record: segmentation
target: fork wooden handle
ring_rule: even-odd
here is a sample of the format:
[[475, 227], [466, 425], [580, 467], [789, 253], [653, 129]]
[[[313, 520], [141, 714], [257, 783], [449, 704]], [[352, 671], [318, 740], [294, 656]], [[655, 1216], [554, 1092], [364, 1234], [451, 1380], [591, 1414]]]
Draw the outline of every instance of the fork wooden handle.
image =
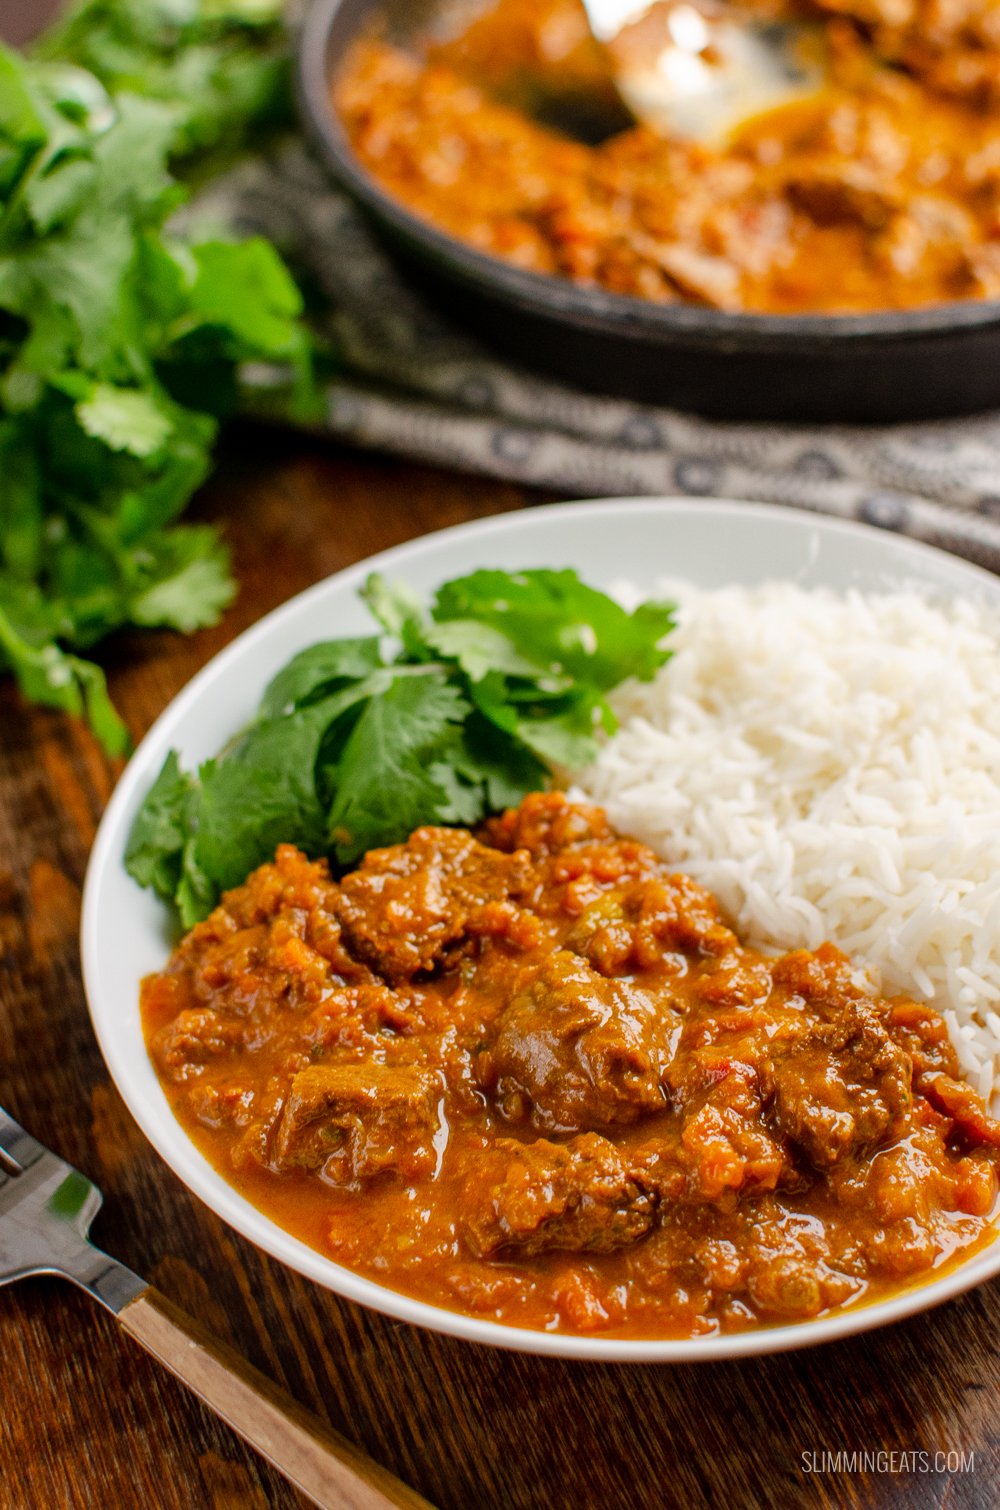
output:
[[384, 1510], [388, 1507], [404, 1507], [408, 1510], [430, 1510], [427, 1501], [303, 1409], [252, 1366], [151, 1287], [118, 1313], [124, 1330], [172, 1372], [321, 1510]]

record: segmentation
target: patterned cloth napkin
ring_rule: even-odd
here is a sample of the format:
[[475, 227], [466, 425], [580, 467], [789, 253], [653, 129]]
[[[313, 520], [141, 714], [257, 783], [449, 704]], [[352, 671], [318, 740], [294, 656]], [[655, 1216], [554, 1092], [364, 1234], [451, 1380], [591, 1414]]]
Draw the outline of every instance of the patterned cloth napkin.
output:
[[776, 502], [861, 520], [935, 543], [1000, 572], [1000, 412], [961, 420], [865, 428], [723, 423], [577, 391], [502, 362], [409, 289], [350, 200], [334, 188], [301, 142], [288, 142], [270, 157], [246, 162], [202, 196], [196, 214], [275, 239], [329, 303], [329, 323], [344, 359], [344, 369], [329, 391], [325, 423], [331, 433], [350, 442], [580, 496], [655, 494], [713, 495]]

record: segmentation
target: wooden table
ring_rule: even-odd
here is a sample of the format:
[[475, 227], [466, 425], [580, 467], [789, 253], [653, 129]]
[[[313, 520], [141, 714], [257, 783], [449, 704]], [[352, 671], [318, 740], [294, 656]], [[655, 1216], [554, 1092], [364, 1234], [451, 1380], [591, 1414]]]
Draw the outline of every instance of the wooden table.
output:
[[[1000, 1494], [1000, 1283], [993, 1283], [923, 1318], [853, 1341], [760, 1361], [667, 1368], [577, 1365], [509, 1355], [432, 1336], [349, 1304], [284, 1270], [229, 1230], [186, 1191], [147, 1145], [112, 1087], [92, 1034], [81, 985], [77, 934], [81, 888], [90, 844], [117, 774], [84, 729], [59, 715], [24, 708], [10, 684], [0, 684], [0, 1103], [103, 1186], [108, 1205], [95, 1230], [100, 1241], [444, 1510], [624, 1510], [628, 1507], [940, 1506], [994, 1509]], [[255, 1510], [296, 1505], [298, 1497], [117, 1331], [114, 1323], [66, 1285], [37, 1281], [0, 1293], [0, 1510], [125, 1506], [153, 1510]], [[241, 595], [220, 626], [188, 639], [163, 632], [120, 636], [103, 648], [113, 694], [137, 738], [194, 672], [228, 640], [286, 597], [371, 552], [445, 525], [530, 504], [524, 490], [353, 453], [314, 441], [244, 430], [231, 438], [196, 514], [223, 522], [234, 548]], [[929, 1454], [930, 1472], [811, 1471], [823, 1452]], [[935, 1469], [935, 1452], [973, 1453], [972, 1471]]]

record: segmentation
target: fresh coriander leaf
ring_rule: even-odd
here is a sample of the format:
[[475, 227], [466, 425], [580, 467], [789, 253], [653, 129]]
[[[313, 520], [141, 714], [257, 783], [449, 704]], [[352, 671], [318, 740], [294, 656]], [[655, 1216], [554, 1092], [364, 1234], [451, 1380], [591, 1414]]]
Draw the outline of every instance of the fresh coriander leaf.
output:
[[[36, 88], [36, 96], [41, 98], [63, 118], [62, 136], [56, 136], [54, 145], [59, 148], [72, 138], [64, 123], [70, 123], [88, 136], [96, 138], [115, 124], [118, 114], [115, 104], [98, 78], [91, 72], [71, 60], [55, 62], [32, 78]], [[53, 122], [50, 117], [48, 124], [51, 142]]]
[[14, 577], [29, 581], [38, 573], [43, 554], [44, 510], [41, 489], [41, 468], [29, 429], [14, 421], [0, 424], [0, 475], [4, 479], [0, 491], [0, 561]]
[[590, 763], [598, 751], [595, 735], [594, 705], [585, 701], [560, 713], [518, 720], [517, 733], [524, 745], [550, 767], [566, 770], [580, 769]]
[[516, 739], [498, 738], [495, 727], [474, 710], [463, 726], [461, 750], [452, 755], [453, 764], [467, 783], [478, 785], [483, 796], [480, 817], [518, 804], [527, 793], [544, 788], [549, 780], [549, 771], [545, 764]]
[[183, 858], [192, 816], [196, 807], [197, 793], [194, 777], [181, 770], [176, 752], [171, 750], [132, 827], [125, 854], [126, 869], [143, 887], [150, 887], [165, 901], [174, 902], [182, 875]]
[[33, 179], [27, 187], [25, 201], [36, 230], [43, 235], [80, 210], [96, 185], [98, 171], [93, 161], [80, 157], [59, 162], [54, 169]]
[[35, 646], [17, 633], [0, 603], [0, 652], [15, 675], [25, 695], [35, 701], [88, 719], [95, 734], [110, 755], [124, 755], [130, 747], [128, 731], [111, 704], [103, 672], [95, 665], [66, 652], [53, 642]]
[[442, 824], [474, 825], [484, 817], [486, 809], [484, 787], [478, 772], [467, 771], [457, 752], [460, 741], [456, 739], [455, 746], [442, 752], [442, 758], [432, 761], [428, 768], [428, 776], [442, 794], [435, 807], [435, 821]]
[[149, 457], [160, 450], [172, 433], [173, 423], [151, 394], [133, 389], [116, 387], [108, 383], [95, 383], [87, 397], [76, 404], [75, 412], [85, 434], [102, 441], [112, 450], [125, 451], [139, 458]]
[[74, 321], [68, 311], [50, 303], [46, 308], [36, 308], [29, 333], [0, 380], [0, 397], [9, 414], [30, 412], [41, 407], [45, 396], [45, 383], [66, 370], [76, 333]]
[[114, 90], [129, 90], [184, 105], [177, 143], [182, 153], [210, 148], [220, 141], [235, 145], [261, 127], [271, 127], [291, 121], [290, 66], [284, 20], [288, 0], [79, 0], [43, 39], [36, 51], [42, 56], [68, 58], [96, 73]]
[[474, 710], [465, 721], [459, 737], [447, 745], [431, 773], [449, 796], [448, 808], [439, 810], [437, 822], [475, 824], [488, 814], [519, 803], [526, 794], [544, 787], [550, 777], [546, 765], [515, 739], [497, 739], [496, 730]]
[[210, 18], [225, 18], [230, 21], [240, 21], [248, 25], [258, 26], [266, 26], [281, 22], [288, 0], [203, 0], [203, 9]]
[[[118, 536], [123, 545], [139, 547], [181, 512], [194, 491], [208, 475], [211, 467], [211, 448], [217, 432], [216, 424], [209, 416], [174, 408], [174, 432], [167, 451], [153, 462], [148, 459], [138, 472], [131, 472], [117, 483], [113, 514]], [[209, 536], [206, 531], [201, 537], [207, 541]]]
[[53, 556], [51, 576], [46, 596], [63, 611], [64, 623], [59, 636], [80, 648], [89, 648], [106, 633], [109, 625], [124, 623], [128, 617], [125, 591], [113, 558], [88, 542], [71, 536], [64, 540]]
[[[299, 654], [273, 678], [264, 695], [258, 720], [214, 761], [203, 766], [191, 791], [174, 767], [163, 778], [167, 792], [153, 790], [145, 833], [153, 834], [138, 863], [161, 889], [171, 884], [185, 925], [206, 914], [222, 889], [237, 884], [282, 842], [294, 842], [311, 854], [329, 853], [341, 865], [352, 864], [370, 847], [398, 842], [423, 823], [474, 823], [545, 785], [555, 769], [585, 764], [594, 754], [598, 729], [614, 727], [602, 686], [564, 670], [555, 675], [517, 647], [517, 639], [487, 623], [481, 636], [476, 618], [428, 620], [416, 595], [373, 575], [363, 593], [385, 634], [315, 644]], [[662, 658], [663, 605], [649, 605], [624, 618], [626, 640], [633, 650], [644, 636], [646, 652], [633, 657], [641, 666]], [[549, 584], [544, 582], [538, 607], [546, 635], [553, 631]], [[607, 656], [622, 621], [602, 610]], [[518, 616], [523, 623], [529, 606], [522, 600]], [[43, 617], [38, 634], [51, 632]], [[438, 596], [447, 603], [451, 583]], [[21, 615], [31, 621], [30, 602]]]
[[[351, 733], [369, 702], [382, 696], [390, 686], [398, 672], [395, 666], [377, 668], [362, 679], [343, 683], [339, 689], [323, 697], [323, 704], [327, 711], [328, 723], [321, 744], [316, 767], [316, 782], [319, 799], [324, 811], [328, 812], [334, 799], [338, 763]], [[303, 707], [314, 706], [313, 702], [307, 701]], [[412, 668], [406, 668], [407, 675]]]
[[672, 605], [648, 603], [639, 619], [603, 593], [581, 582], [576, 572], [530, 569], [514, 573], [486, 569], [447, 583], [436, 596], [431, 616], [437, 624], [473, 619], [500, 632], [522, 656], [555, 677], [566, 676], [604, 692], [631, 675], [648, 681], [670, 656], [658, 643], [674, 625]]
[[589, 763], [596, 751], [596, 730], [609, 714], [602, 695], [585, 688], [577, 689], [573, 695], [550, 698], [540, 696], [536, 685], [521, 681], [512, 686], [505, 676], [492, 673], [470, 684], [469, 694], [476, 706], [495, 728], [517, 741], [547, 765], [565, 768], [579, 768]]
[[[6, 623], [0, 666], [16, 673], [25, 692], [74, 713], [89, 712], [107, 744], [120, 749], [125, 741], [98, 668], [73, 654], [124, 623], [166, 623], [190, 630], [216, 618], [232, 593], [224, 553], [213, 532], [168, 529], [209, 470], [218, 414], [236, 401], [240, 364], [278, 359], [293, 372], [297, 413], [316, 395], [299, 294], [276, 253], [265, 243], [206, 243], [163, 232], [166, 220], [188, 191], [174, 178], [174, 163], [196, 146], [239, 140], [288, 88], [287, 46], [275, 0], [170, 0], [82, 0], [42, 46], [54, 61], [25, 60], [0, 48], [0, 406], [0, 462], [7, 482], [0, 508], [0, 603]], [[190, 896], [207, 894], [193, 853], [183, 862]]]
[[51, 639], [65, 635], [70, 631], [72, 624], [65, 605], [55, 596], [44, 594], [36, 582], [17, 580], [8, 574], [0, 574], [0, 603], [7, 626], [7, 632], [33, 648], [41, 648]]
[[326, 836], [326, 817], [318, 800], [315, 773], [321, 743], [331, 716], [330, 707], [323, 702], [284, 717], [257, 722], [219, 760], [201, 769], [193, 845], [184, 873], [200, 878], [202, 897], [239, 885], [255, 867], [273, 856], [277, 844], [284, 842], [295, 844], [311, 853], [323, 853]]
[[46, 138], [46, 128], [39, 112], [38, 106], [23, 70], [14, 55], [0, 47], [0, 132], [10, 140], [20, 142], [26, 150], [41, 146]]
[[344, 683], [363, 679], [383, 665], [380, 638], [373, 636], [344, 639], [317, 644], [301, 652], [272, 679], [265, 692], [260, 711], [263, 718], [276, 717], [337, 691]]
[[380, 696], [370, 698], [352, 730], [336, 768], [334, 801], [328, 818], [332, 847], [341, 863], [349, 863], [374, 845], [398, 842], [420, 823], [432, 822], [447, 810], [456, 793], [443, 790], [431, 771], [438, 754], [470, 711], [469, 703], [443, 670], [431, 669], [419, 675], [397, 676]]
[[387, 633], [400, 639], [408, 656], [415, 660], [427, 660], [426, 617], [420, 597], [404, 584], [390, 583], [380, 573], [370, 573], [359, 595]]
[[196, 840], [192, 837], [184, 847], [181, 876], [177, 890], [176, 901], [182, 924], [187, 930], [209, 914], [218, 899], [218, 890], [200, 866], [196, 857]]
[[232, 600], [235, 590], [229, 568], [229, 553], [211, 526], [179, 526], [148, 543], [150, 564], [144, 568], [143, 575], [154, 579], [128, 599], [128, 612], [132, 622], [142, 626], [166, 626], [188, 633], [215, 623]]
[[145, 336], [152, 350], [161, 351], [170, 345], [176, 334], [177, 322], [185, 327], [189, 319], [188, 290], [196, 275], [192, 254], [187, 243], [177, 238], [146, 230], [138, 237], [136, 255], [136, 275], [140, 293]]
[[127, 218], [121, 214], [106, 214], [90, 206], [75, 220], [71, 234], [67, 228], [12, 257], [0, 258], [0, 298], [7, 309], [31, 322], [38, 310], [46, 312], [51, 303], [71, 316], [75, 327], [74, 346], [85, 369], [102, 373], [113, 353], [127, 343], [123, 299], [135, 244]]
[[491, 672], [477, 679], [470, 679], [469, 695], [474, 704], [496, 729], [509, 736], [516, 736], [520, 719], [519, 711], [510, 698], [507, 678], [501, 672]]
[[74, 656], [63, 656], [64, 661], [69, 665], [82, 691], [84, 704], [83, 713], [96, 738], [111, 756], [126, 756], [132, 748], [131, 740], [126, 726], [114, 707], [107, 690], [106, 678], [100, 667], [93, 663]]
[[100, 174], [100, 205], [104, 211], [125, 211], [138, 217], [140, 224], [148, 216], [158, 224], [162, 222], [164, 210], [169, 210], [185, 196], [167, 168], [183, 110], [176, 102], [168, 103], [144, 98], [138, 93], [121, 93], [115, 96], [117, 119], [112, 128], [99, 135], [93, 146], [93, 157]]
[[[641, 680], [648, 680], [671, 658], [672, 652], [664, 652], [661, 642], [676, 626], [677, 604], [669, 600], [649, 599], [641, 602], [629, 613], [629, 620], [634, 629], [642, 630], [649, 638], [655, 652], [643, 658], [644, 673], [631, 672]], [[645, 669], [651, 665], [652, 670]]]
[[279, 359], [292, 355], [300, 341], [299, 319], [303, 311], [302, 296], [272, 245], [259, 237], [239, 243], [209, 241], [193, 248], [197, 273], [188, 295], [192, 312], [206, 324], [216, 326], [229, 333], [235, 342], [236, 353]]
[[455, 619], [439, 623], [431, 623], [424, 630], [425, 641], [445, 659], [455, 660], [472, 680], [477, 681], [497, 673], [537, 680], [543, 677], [552, 691], [566, 691], [573, 685], [569, 676], [552, 676], [547, 669], [520, 652], [507, 635], [490, 625], [472, 620]]

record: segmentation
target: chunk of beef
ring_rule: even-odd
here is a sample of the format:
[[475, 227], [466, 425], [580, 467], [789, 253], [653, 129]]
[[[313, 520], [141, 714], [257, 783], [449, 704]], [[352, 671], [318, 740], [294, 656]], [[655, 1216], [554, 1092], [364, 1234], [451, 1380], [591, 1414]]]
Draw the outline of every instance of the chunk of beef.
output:
[[202, 1125], [213, 1129], [246, 1127], [253, 1116], [257, 1093], [255, 1085], [238, 1081], [217, 1084], [211, 1081], [197, 1080], [187, 1093], [185, 1100], [187, 1108]]
[[562, 923], [566, 917], [577, 918], [591, 902], [612, 887], [653, 876], [662, 876], [664, 868], [652, 849], [634, 840], [617, 837], [608, 825], [602, 809], [571, 803], [560, 793], [530, 794], [519, 807], [484, 825], [483, 832], [488, 842], [503, 850], [523, 849], [532, 861], [532, 886], [525, 903], [538, 918]]
[[1000, 14], [995, 0], [813, 0], [819, 9], [851, 17], [872, 40], [875, 53], [885, 63], [897, 65], [925, 81], [935, 93], [949, 94], [986, 110], [1000, 98]]
[[686, 1172], [685, 1198], [702, 1202], [722, 1202], [730, 1192], [753, 1194], [773, 1190], [780, 1184], [788, 1184], [789, 1165], [780, 1145], [760, 1124], [760, 1103], [751, 1086], [734, 1073], [720, 1087], [722, 1094], [707, 1098], [704, 1104], [685, 1121], [681, 1137], [681, 1160]]
[[951, 53], [943, 56], [932, 54], [917, 42], [906, 48], [907, 62], [914, 71], [922, 76], [932, 89], [965, 101], [984, 112], [995, 108], [1000, 102], [1000, 46], [988, 51], [982, 51], [976, 46], [957, 48]]
[[312, 1170], [323, 1168], [326, 1176], [338, 1183], [352, 1183], [388, 1173], [409, 1181], [434, 1170], [438, 1156], [433, 1142], [439, 1128], [438, 1104], [443, 1090], [437, 1076], [407, 1067], [392, 1067], [370, 1062], [312, 1066], [294, 1075], [276, 1131], [273, 1155], [276, 1168], [301, 1167]]
[[655, 1199], [635, 1181], [619, 1149], [596, 1134], [583, 1134], [562, 1145], [544, 1139], [528, 1144], [509, 1139], [497, 1139], [489, 1155], [496, 1172], [477, 1192], [477, 1208], [467, 1219], [463, 1235], [469, 1247], [478, 1257], [489, 1257], [511, 1248], [528, 1255], [554, 1249], [581, 1252], [608, 1252], [635, 1242], [651, 1228], [655, 1211]]
[[569, 847], [594, 841], [614, 841], [616, 837], [601, 808], [578, 803], [570, 803], [564, 794], [557, 792], [529, 794], [518, 807], [507, 810], [501, 817], [490, 820], [484, 825], [483, 832], [489, 843], [507, 852], [525, 849], [534, 857], [552, 854]]
[[905, 1050], [890, 1037], [875, 1002], [852, 984], [846, 960], [826, 945], [816, 955], [792, 954], [775, 964], [774, 979], [782, 988], [800, 991], [803, 1019], [795, 1031], [775, 1039], [771, 1064], [761, 1067], [761, 1081], [771, 1096], [771, 1117], [779, 1132], [793, 1141], [815, 1168], [823, 1170], [886, 1140], [898, 1130], [908, 1113], [911, 1099], [912, 1062]]
[[824, 1299], [820, 1278], [809, 1261], [795, 1256], [782, 1254], [772, 1258], [761, 1258], [758, 1267], [751, 1270], [747, 1286], [749, 1295], [754, 1304], [762, 1313], [795, 1319], [817, 1315], [823, 1307]]
[[900, 207], [899, 195], [893, 190], [888, 188], [880, 175], [860, 164], [847, 163], [835, 166], [826, 164], [804, 169], [786, 179], [785, 190], [790, 201], [819, 225], [853, 223], [870, 230], [882, 230]]
[[309, 1009], [335, 985], [371, 980], [371, 972], [351, 957], [344, 946], [339, 924], [333, 912], [339, 893], [324, 861], [312, 862], [291, 845], [278, 845], [275, 861], [254, 869], [242, 886], [227, 892], [210, 916], [193, 928], [176, 951], [170, 973], [151, 978], [143, 990], [147, 1008], [171, 990], [178, 1002], [185, 998], [211, 1002], [238, 1017], [258, 1017], [264, 1031], [276, 999], [292, 1009]]
[[180, 947], [182, 956], [210, 942], [216, 942], [239, 930], [248, 930], [287, 914], [293, 909], [303, 914], [329, 910], [330, 902], [336, 891], [336, 884], [331, 878], [326, 860], [311, 861], [293, 845], [279, 844], [276, 850], [274, 862], [261, 865], [251, 873], [242, 885], [226, 892], [217, 908], [191, 931]]
[[247, 1032], [247, 1025], [237, 1019], [228, 1017], [210, 1008], [194, 1008], [180, 1012], [175, 1019], [157, 1032], [152, 1041], [151, 1048], [154, 1059], [164, 1077], [179, 1084], [200, 1075], [208, 1063], [243, 1045]]
[[665, 1107], [659, 1083], [667, 1054], [672, 1012], [629, 983], [605, 979], [569, 951], [558, 950], [523, 979], [501, 1017], [491, 1056], [499, 1102], [506, 1115], [515, 1118], [529, 1108], [532, 1122], [542, 1130], [568, 1132], [629, 1122]]
[[765, 1124], [763, 1114], [764, 1097], [748, 1042], [741, 1049], [747, 1058], [736, 1057], [726, 1047], [704, 1042], [704, 1022], [696, 1020], [681, 1036], [676, 1055], [665, 1075], [665, 1087], [676, 1122], [667, 1134], [656, 1134], [636, 1151], [637, 1167], [642, 1168], [644, 1181], [666, 1202], [731, 1205], [732, 1194], [752, 1195], [803, 1184], [802, 1177], [791, 1160], [785, 1142]]
[[736, 939], [721, 921], [715, 898], [688, 876], [676, 874], [652, 877], [608, 890], [587, 905], [565, 940], [568, 948], [586, 958], [602, 975], [613, 976], [657, 967], [672, 953], [714, 955], [732, 947]]
[[524, 854], [505, 854], [481, 844], [465, 830], [427, 827], [417, 830], [404, 845], [369, 852], [360, 868], [343, 879], [336, 911], [346, 936], [355, 952], [390, 982], [406, 981], [434, 967], [448, 946], [473, 933], [497, 931], [497, 909], [526, 885], [531, 870]]

